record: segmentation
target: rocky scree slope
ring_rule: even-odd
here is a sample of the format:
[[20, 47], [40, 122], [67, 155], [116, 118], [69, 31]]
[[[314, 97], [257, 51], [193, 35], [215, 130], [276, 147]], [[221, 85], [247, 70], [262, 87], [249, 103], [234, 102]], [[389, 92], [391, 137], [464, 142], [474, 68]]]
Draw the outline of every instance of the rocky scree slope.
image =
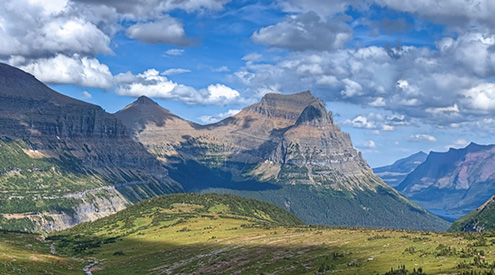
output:
[[448, 224], [406, 199], [376, 176], [361, 155], [353, 146], [349, 135], [336, 126], [331, 112], [327, 112], [324, 103], [309, 92], [288, 95], [268, 94], [258, 103], [244, 108], [240, 113], [214, 124], [200, 125], [184, 120], [147, 98], [142, 97], [116, 114], [133, 133], [134, 137], [166, 165], [172, 178], [181, 183], [187, 192], [207, 192], [230, 193], [266, 201], [288, 209], [307, 223], [333, 225], [387, 227], [438, 230], [446, 230]]
[[121, 122], [113, 115], [106, 113], [101, 107], [79, 101], [60, 94], [52, 90], [29, 74], [5, 64], [0, 64], [0, 189], [0, 226], [5, 229], [28, 230], [50, 230], [66, 228], [81, 222], [91, 220], [114, 213], [137, 201], [157, 195], [183, 191], [182, 187], [169, 177], [166, 169], [140, 144], [132, 139]]

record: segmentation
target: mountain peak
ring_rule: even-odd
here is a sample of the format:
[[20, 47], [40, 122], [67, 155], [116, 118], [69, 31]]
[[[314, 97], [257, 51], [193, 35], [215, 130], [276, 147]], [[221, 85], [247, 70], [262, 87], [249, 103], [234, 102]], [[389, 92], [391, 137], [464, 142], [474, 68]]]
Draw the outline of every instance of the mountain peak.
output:
[[146, 96], [142, 95], [134, 102], [134, 105], [148, 105], [152, 104], [154, 105], [158, 105], [158, 103], [157, 103], [151, 99]]

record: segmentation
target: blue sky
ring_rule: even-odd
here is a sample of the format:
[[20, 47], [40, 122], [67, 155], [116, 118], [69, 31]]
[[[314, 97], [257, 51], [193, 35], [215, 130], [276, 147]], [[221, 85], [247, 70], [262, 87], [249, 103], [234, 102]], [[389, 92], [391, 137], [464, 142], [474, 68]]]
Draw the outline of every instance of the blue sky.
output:
[[214, 122], [258, 101], [266, 92], [291, 93], [311, 90], [314, 95], [324, 100], [339, 126], [351, 135], [354, 145], [362, 152], [372, 167], [387, 164], [418, 151], [444, 151], [451, 147], [463, 147], [472, 141], [485, 144], [493, 143], [495, 102], [495, 19], [495, 3], [489, 0], [466, 1], [462, 0], [419, 0], [406, 2], [397, 0], [281, 0], [277, 1], [177, 0], [51, 0], [8, 0], [0, 8], [0, 61], [16, 66], [31, 73], [57, 91], [101, 106], [110, 112], [116, 112], [143, 94], [155, 99], [159, 104], [184, 118], [200, 123]]

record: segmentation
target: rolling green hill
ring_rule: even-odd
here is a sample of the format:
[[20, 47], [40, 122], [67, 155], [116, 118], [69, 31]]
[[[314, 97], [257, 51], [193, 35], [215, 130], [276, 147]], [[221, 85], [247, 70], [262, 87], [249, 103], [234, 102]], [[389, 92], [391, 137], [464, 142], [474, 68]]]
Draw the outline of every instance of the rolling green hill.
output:
[[229, 195], [207, 194], [175, 194], [145, 200], [114, 215], [92, 222], [80, 224], [70, 229], [50, 235], [46, 240], [54, 243], [58, 253], [84, 260], [86, 264], [92, 261], [99, 262], [90, 268], [93, 274], [269, 274], [404, 274], [422, 275], [427, 274], [488, 274], [495, 265], [495, 235], [486, 233], [449, 233], [360, 228], [336, 228], [304, 225], [300, 220], [285, 210], [265, 202]]

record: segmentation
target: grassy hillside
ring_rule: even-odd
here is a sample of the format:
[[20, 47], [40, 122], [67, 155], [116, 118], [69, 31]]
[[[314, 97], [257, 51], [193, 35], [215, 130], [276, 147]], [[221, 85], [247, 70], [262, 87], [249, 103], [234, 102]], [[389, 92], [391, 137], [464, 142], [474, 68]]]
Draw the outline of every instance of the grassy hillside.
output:
[[43, 217], [35, 214], [52, 212], [57, 213], [62, 212], [71, 213], [75, 211], [74, 207], [86, 201], [90, 203], [96, 198], [83, 191], [94, 190], [110, 185], [101, 176], [84, 170], [78, 161], [73, 158], [66, 156], [50, 157], [31, 149], [28, 143], [22, 141], [0, 140], [0, 189], [4, 191], [0, 192], [0, 227], [9, 230], [31, 231], [37, 228], [36, 222], [45, 223], [50, 221], [50, 217]]
[[[81, 224], [71, 229], [52, 235], [48, 239], [56, 243], [57, 252], [87, 260], [99, 260], [98, 264], [92, 267], [93, 274], [174, 274], [185, 273], [208, 274], [264, 274], [268, 273], [289, 274], [402, 274], [488, 274], [495, 265], [495, 234], [481, 233], [441, 233], [357, 228], [351, 229], [310, 226], [304, 225], [293, 215], [275, 206], [262, 202], [229, 195], [205, 194], [180, 194], [154, 198], [144, 201], [114, 215], [94, 222]], [[395, 270], [404, 265], [408, 273]], [[393, 267], [395, 273], [389, 273]], [[417, 272], [420, 267], [423, 273]]]
[[464, 216], [455, 221], [449, 229], [450, 232], [464, 231], [468, 232], [473, 231], [482, 231], [495, 230], [495, 196], [492, 196], [486, 203]]
[[41, 236], [32, 234], [8, 232], [4, 231], [0, 233], [0, 274], [81, 274], [84, 266], [88, 264], [85, 260], [72, 258], [70, 257], [57, 255], [52, 247], [52, 243], [41, 241]]

